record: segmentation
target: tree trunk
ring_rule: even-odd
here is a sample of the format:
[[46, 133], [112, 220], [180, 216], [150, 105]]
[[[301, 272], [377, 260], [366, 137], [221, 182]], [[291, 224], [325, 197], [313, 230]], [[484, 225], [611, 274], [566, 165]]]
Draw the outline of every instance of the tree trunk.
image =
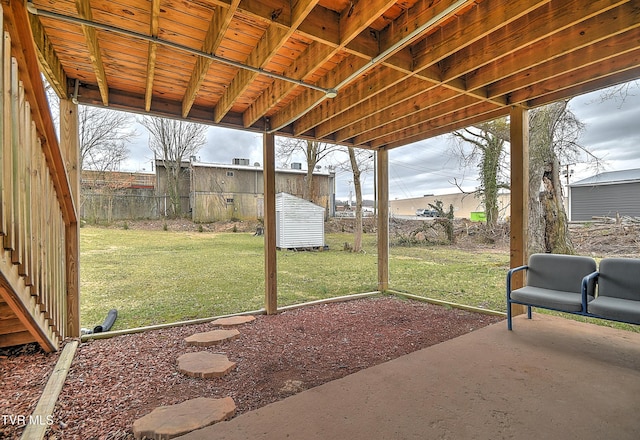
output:
[[528, 231], [527, 250], [528, 255], [535, 253], [546, 253], [544, 219], [543, 208], [541, 204], [541, 190], [540, 190], [543, 172], [543, 165], [534, 159], [533, 154], [530, 158], [530, 165], [529, 170], [530, 174], [528, 195], [529, 199]]
[[168, 178], [167, 183], [170, 202], [171, 208], [171, 213], [172, 217], [176, 218], [180, 216], [181, 212], [180, 205], [179, 182], [180, 165], [178, 162], [177, 167], [175, 161], [173, 164], [169, 164], [167, 176]]
[[544, 189], [540, 195], [540, 203], [543, 207], [545, 231], [545, 251], [549, 253], [564, 254], [574, 254], [575, 251], [569, 236], [567, 216], [564, 208], [562, 196], [562, 188], [559, 176], [559, 164], [556, 157], [546, 165], [543, 177], [543, 185]]
[[539, 253], [558, 253], [571, 254], [575, 253], [568, 230], [568, 222], [563, 202], [562, 187], [560, 180], [559, 161], [554, 143], [555, 129], [566, 107], [565, 102], [563, 107], [559, 108], [549, 107], [541, 108], [529, 115], [533, 117], [530, 121], [531, 130], [529, 166], [530, 179], [529, 184], [529, 200], [530, 204], [528, 234], [528, 254]]
[[307, 159], [307, 171], [303, 196], [304, 199], [313, 202], [313, 173], [317, 164], [317, 147], [314, 141], [307, 141], [306, 153]]
[[356, 201], [355, 222], [353, 252], [360, 252], [362, 249], [362, 224], [363, 226], [362, 217], [362, 193], [359, 167], [356, 158], [355, 152], [353, 147], [348, 147], [349, 156], [353, 173]]

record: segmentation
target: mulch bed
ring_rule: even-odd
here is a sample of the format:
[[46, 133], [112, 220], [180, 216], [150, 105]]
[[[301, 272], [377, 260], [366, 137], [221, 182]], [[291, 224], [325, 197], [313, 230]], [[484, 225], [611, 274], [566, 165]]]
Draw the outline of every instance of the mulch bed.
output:
[[[215, 329], [210, 323], [152, 331], [87, 342], [80, 345], [60, 397], [46, 439], [132, 439], [131, 424], [158, 406], [175, 404], [198, 397], [232, 397], [237, 405], [237, 414], [253, 410], [304, 390], [458, 336], [499, 321], [504, 318], [391, 297], [382, 296], [339, 303], [310, 306], [270, 316], [261, 315], [252, 323], [239, 326], [240, 337], [217, 346], [207, 347], [188, 347], [183, 339], [195, 333]], [[43, 353], [34, 345], [16, 350], [0, 351], [0, 381], [3, 391], [0, 403], [1, 414], [30, 415], [59, 355]], [[184, 376], [177, 371], [176, 360], [181, 354], [201, 350], [225, 354], [238, 366], [225, 377], [216, 379], [199, 379]], [[0, 427], [0, 438], [17, 438], [24, 427], [4, 422]]]

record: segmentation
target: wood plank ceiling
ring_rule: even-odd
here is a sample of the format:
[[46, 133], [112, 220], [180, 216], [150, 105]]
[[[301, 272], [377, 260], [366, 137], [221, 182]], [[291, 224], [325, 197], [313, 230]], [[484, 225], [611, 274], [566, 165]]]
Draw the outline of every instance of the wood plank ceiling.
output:
[[394, 148], [507, 114], [511, 105], [534, 107], [640, 77], [640, 1], [590, 0], [289, 0], [33, 0], [31, 23], [43, 70], [60, 95], [72, 96], [78, 79], [77, 99], [81, 103], [187, 119], [234, 128], [262, 131], [366, 148]]

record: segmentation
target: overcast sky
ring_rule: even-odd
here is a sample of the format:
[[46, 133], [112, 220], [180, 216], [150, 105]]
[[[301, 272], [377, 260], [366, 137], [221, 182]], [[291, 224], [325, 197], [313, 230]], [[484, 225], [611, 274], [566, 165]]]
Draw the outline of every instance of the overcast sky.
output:
[[[570, 108], [587, 127], [579, 143], [604, 160], [604, 171], [610, 171], [640, 168], [640, 88], [635, 82], [624, 102], [614, 100], [600, 101], [601, 91], [573, 98], [570, 103]], [[477, 185], [477, 172], [475, 168], [462, 169], [455, 155], [451, 153], [453, 142], [449, 134], [391, 150], [389, 157], [389, 190], [391, 199], [401, 199], [421, 196], [425, 194], [443, 194], [459, 192], [452, 182], [456, 181], [467, 190], [473, 190]], [[203, 162], [230, 164], [233, 158], [248, 158], [251, 164], [257, 162], [262, 163], [262, 135], [250, 132], [212, 127], [208, 130], [207, 145], [201, 149], [197, 156]], [[123, 171], [151, 171], [152, 154], [148, 148], [148, 137], [145, 128], [139, 127], [140, 136], [130, 146], [130, 158], [122, 167]], [[353, 189], [350, 173], [338, 170], [336, 178], [336, 194], [338, 199], [346, 200]], [[594, 175], [594, 170], [583, 164], [575, 164], [571, 182]], [[365, 198], [373, 199], [373, 177], [371, 172], [364, 176], [363, 191]], [[346, 160], [346, 154], [333, 160]], [[296, 161], [304, 162], [302, 157]]]

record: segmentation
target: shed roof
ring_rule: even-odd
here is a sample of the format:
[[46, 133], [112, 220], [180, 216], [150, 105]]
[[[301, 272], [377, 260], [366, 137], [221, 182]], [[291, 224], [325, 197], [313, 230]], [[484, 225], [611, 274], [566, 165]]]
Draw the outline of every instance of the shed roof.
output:
[[295, 196], [288, 193], [282, 192], [276, 194], [276, 210], [279, 211], [286, 210], [291, 208], [295, 208], [299, 210], [303, 210], [306, 212], [320, 212], [324, 215], [325, 208], [309, 201]]
[[569, 187], [586, 186], [593, 186], [606, 184], [623, 183], [628, 183], [640, 181], [640, 169], [631, 169], [627, 170], [614, 171], [601, 173], [595, 175], [573, 183]]
[[[512, 105], [534, 107], [640, 77], [640, 8], [637, 1], [601, 0], [192, 0], [32, 0], [28, 7], [42, 70], [61, 96], [75, 96], [80, 103], [172, 117], [235, 128], [262, 131], [372, 149], [397, 147], [508, 114]], [[12, 8], [19, 10], [21, 2], [11, 2]]]

